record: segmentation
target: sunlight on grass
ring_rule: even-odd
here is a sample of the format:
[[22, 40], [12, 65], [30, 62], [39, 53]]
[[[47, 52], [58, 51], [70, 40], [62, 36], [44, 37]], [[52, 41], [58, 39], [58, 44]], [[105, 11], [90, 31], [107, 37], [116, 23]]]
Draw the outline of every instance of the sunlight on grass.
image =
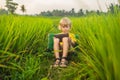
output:
[[[74, 61], [70, 61], [69, 67], [64, 69], [62, 68], [54, 69], [49, 67], [53, 61], [53, 57], [44, 55], [45, 54], [44, 50], [47, 46], [47, 41], [49, 32], [50, 33], [55, 33], [60, 32], [57, 29], [59, 18], [51, 18], [37, 17], [23, 16], [19, 16], [9, 15], [11, 16], [4, 15], [0, 16], [0, 69], [0, 77], [6, 76], [3, 78], [6, 79], [10, 79], [14, 80], [18, 79], [23, 80], [29, 79], [30, 80], [57, 80], [89, 80], [120, 80], [119, 73], [120, 75], [120, 68], [119, 70], [120, 65], [118, 61], [120, 61], [120, 43], [120, 34], [119, 36], [120, 28], [119, 30], [120, 22], [119, 24], [120, 18], [120, 13], [114, 15], [110, 14], [106, 15], [94, 15], [80, 18], [70, 17], [73, 23], [71, 32], [72, 32], [79, 35], [80, 39], [78, 40], [79, 46], [80, 51], [76, 51], [77, 56], [73, 56], [72, 59]], [[47, 53], [50, 54], [52, 53]]]

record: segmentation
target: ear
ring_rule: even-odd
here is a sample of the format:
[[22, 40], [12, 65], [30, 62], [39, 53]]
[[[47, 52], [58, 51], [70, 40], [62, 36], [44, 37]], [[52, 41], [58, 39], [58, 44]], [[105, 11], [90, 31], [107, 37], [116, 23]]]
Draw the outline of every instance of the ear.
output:
[[61, 26], [59, 24], [58, 29], [61, 30]]

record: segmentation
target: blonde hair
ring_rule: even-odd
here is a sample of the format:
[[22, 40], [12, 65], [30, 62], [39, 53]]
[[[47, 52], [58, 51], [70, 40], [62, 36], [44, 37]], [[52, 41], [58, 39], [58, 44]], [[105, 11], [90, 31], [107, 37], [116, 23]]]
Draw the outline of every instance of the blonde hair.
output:
[[69, 25], [70, 28], [71, 26], [71, 21], [68, 17], [64, 17], [60, 20], [59, 24], [58, 29], [61, 30], [61, 26], [64, 25]]

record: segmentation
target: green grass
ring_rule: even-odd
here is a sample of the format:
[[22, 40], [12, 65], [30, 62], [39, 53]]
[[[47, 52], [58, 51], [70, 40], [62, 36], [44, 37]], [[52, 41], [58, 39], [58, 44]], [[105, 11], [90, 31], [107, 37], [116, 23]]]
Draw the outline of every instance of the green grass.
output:
[[84, 80], [120, 80], [119, 73], [120, 75], [120, 68], [119, 70], [120, 64], [119, 65], [120, 57], [120, 43], [120, 34], [119, 36], [120, 28], [119, 30], [120, 22], [119, 24], [120, 18], [120, 13], [114, 15], [110, 14], [104, 15], [97, 16], [99, 15], [93, 15], [79, 18], [71, 17], [69, 18], [71, 19], [73, 24], [71, 32], [72, 32], [79, 35], [80, 39], [78, 40], [79, 46], [80, 51], [76, 51], [77, 56], [72, 56], [68, 67], [66, 68], [52, 68], [49, 66], [53, 63], [54, 57], [48, 54], [53, 54], [44, 52], [44, 50], [47, 46], [47, 41], [49, 32], [50, 33], [55, 33], [59, 32], [57, 29], [58, 24], [60, 18], [35, 17], [26, 16], [2, 15], [0, 17], [0, 70], [0, 77], [4, 79], [5, 80], [27, 80], [25, 79], [32, 80]]

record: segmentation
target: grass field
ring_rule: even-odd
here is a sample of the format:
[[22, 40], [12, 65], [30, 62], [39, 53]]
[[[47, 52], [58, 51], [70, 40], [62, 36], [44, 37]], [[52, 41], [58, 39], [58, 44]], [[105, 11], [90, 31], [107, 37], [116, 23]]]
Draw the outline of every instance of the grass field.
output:
[[45, 48], [47, 48], [47, 44], [48, 36], [49, 33], [55, 33], [59, 32], [57, 28], [60, 18], [44, 17], [19, 16], [11, 15], [1, 15], [0, 18], [0, 78], [4, 80], [57, 80], [120, 80], [120, 75], [119, 77], [120, 71], [120, 63], [119, 65], [120, 57], [120, 34], [119, 36], [120, 31], [119, 26], [120, 28], [120, 13], [116, 14], [98, 15], [94, 15], [83, 17], [69, 17], [72, 21], [73, 25], [72, 26], [71, 32], [79, 35], [80, 37], [78, 41], [79, 45], [79, 50], [76, 50], [75, 52], [77, 56], [72, 56], [69, 64], [67, 68], [51, 68], [50, 66], [53, 62], [54, 58], [53, 53], [48, 53], [44, 52]]

